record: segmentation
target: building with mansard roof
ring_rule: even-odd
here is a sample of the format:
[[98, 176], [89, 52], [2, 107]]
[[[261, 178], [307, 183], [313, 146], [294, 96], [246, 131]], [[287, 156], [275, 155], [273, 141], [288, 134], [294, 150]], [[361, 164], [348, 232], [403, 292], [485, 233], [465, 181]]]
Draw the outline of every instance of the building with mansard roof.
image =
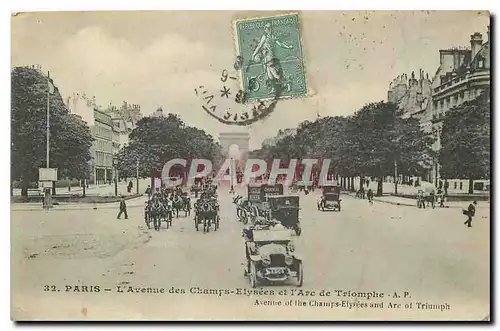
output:
[[[485, 90], [490, 88], [490, 28], [488, 25], [487, 34], [487, 38], [484, 42], [482, 33], [476, 32], [471, 35], [470, 42], [470, 49], [457, 48], [440, 50], [440, 64], [432, 83], [432, 101], [430, 109], [430, 121], [432, 128], [432, 133], [436, 139], [433, 148], [437, 153], [441, 148], [442, 122], [446, 115], [447, 111], [454, 107], [458, 106], [467, 101], [473, 100]], [[440, 167], [436, 159], [433, 166], [432, 173], [433, 180], [436, 184], [440, 179], [439, 171]]]
[[[460, 47], [440, 50], [440, 64], [432, 80], [421, 69], [418, 81], [413, 72], [409, 79], [406, 74], [399, 75], [390, 83], [387, 97], [388, 101], [396, 103], [403, 112], [405, 117], [414, 117], [419, 119], [423, 131], [436, 138], [432, 147], [437, 153], [441, 148], [441, 134], [442, 122], [448, 110], [478, 96], [482, 91], [490, 86], [490, 30], [488, 26], [487, 40], [483, 41], [482, 36], [478, 31], [471, 35], [470, 47]], [[434, 160], [432, 165], [424, 179], [437, 185], [440, 180], [438, 161]], [[451, 187], [457, 186], [463, 191], [468, 191], [468, 181], [457, 181], [451, 180]]]
[[423, 112], [426, 110], [431, 98], [431, 82], [428, 73], [426, 73], [420, 68], [418, 79], [413, 71], [408, 79], [408, 74], [403, 74], [397, 77], [390, 83], [387, 98], [389, 102], [396, 103], [400, 109], [404, 112], [404, 117], [421, 117]]

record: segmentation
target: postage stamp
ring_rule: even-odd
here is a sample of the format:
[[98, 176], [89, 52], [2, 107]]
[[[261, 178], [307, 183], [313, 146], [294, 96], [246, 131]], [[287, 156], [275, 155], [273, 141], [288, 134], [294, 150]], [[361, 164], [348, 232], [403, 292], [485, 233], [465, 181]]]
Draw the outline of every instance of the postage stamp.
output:
[[297, 13], [267, 17], [239, 20], [235, 22], [235, 34], [238, 54], [243, 62], [240, 71], [242, 88], [247, 94], [247, 101], [268, 100], [276, 95], [276, 89], [280, 89], [280, 98], [302, 97], [307, 95], [306, 75], [305, 74], [301, 38], [299, 17]]

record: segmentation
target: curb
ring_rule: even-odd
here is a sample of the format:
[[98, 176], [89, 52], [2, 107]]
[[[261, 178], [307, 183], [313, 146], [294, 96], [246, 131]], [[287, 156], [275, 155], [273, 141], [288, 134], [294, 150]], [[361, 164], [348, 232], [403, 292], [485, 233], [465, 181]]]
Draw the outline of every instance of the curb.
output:
[[[381, 199], [374, 198], [374, 201], [378, 201], [379, 202], [384, 203], [401, 206], [406, 206], [413, 207], [417, 208], [416, 203], [410, 204], [411, 203], [401, 202], [397, 202], [389, 201]], [[467, 207], [465, 206], [461, 206], [445, 205], [445, 207], [440, 207], [436, 205], [435, 208], [436, 209], [444, 208], [445, 209], [453, 208], [456, 209], [464, 209]], [[482, 206], [478, 206], [475, 208], [489, 208], [491, 207]], [[425, 207], [427, 208], [431, 208], [432, 210], [432, 207]]]
[[[114, 209], [118, 207], [116, 206], [105, 205], [106, 206], [86, 206], [78, 207], [80, 206], [70, 207], [71, 206], [61, 207], [55, 206], [49, 211], [59, 211], [80, 210], [87, 210], [108, 209]], [[11, 209], [11, 212], [18, 211], [47, 211], [41, 206], [37, 206], [39, 207], [27, 208], [15, 208]], [[127, 206], [127, 209], [134, 208], [144, 207], [145, 206], [138, 205], [136, 206]]]
[[[390, 201], [382, 199], [379, 197], [374, 197], [373, 200], [378, 202], [395, 205], [402, 206], [414, 207], [417, 208], [415, 200], [413, 203], [405, 202], [400, 202]], [[435, 209], [436, 208], [442, 208], [449, 209], [447, 208], [463, 209], [467, 207], [465, 206], [447, 205], [444, 207], [440, 207], [436, 205]], [[348, 195], [355, 198], [355, 194], [346, 193], [346, 195]], [[477, 206], [476, 208], [491, 208], [489, 207]], [[432, 210], [432, 207], [428, 207], [431, 208]]]
[[[112, 205], [120, 202], [118, 201], [114, 201], [112, 202], [104, 202], [92, 204], [84, 203], [80, 204], [56, 205], [50, 210], [53, 211], [81, 210], [87, 210], [108, 209], [112, 209], [116, 208], [116, 205]], [[36, 205], [32, 205], [32, 207], [24, 207], [20, 206], [20, 208], [12, 208], [12, 203], [11, 206], [10, 211], [45, 211], [41, 205], [41, 204]], [[126, 199], [126, 201], [132, 201], [143, 197], [143, 195], [137, 197]], [[131, 208], [144, 207], [143, 205], [131, 205], [126, 208]], [[18, 204], [23, 205], [23, 202]]]

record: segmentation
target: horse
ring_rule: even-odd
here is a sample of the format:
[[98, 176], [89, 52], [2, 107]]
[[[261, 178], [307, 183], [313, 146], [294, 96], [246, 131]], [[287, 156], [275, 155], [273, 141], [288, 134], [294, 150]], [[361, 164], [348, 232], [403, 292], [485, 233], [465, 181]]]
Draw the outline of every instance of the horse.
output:
[[151, 200], [148, 200], [146, 203], [144, 210], [144, 219], [146, 224], [148, 228], [149, 230], [150, 228], [150, 224], [152, 220], [151, 213]]
[[166, 200], [165, 198], [165, 203], [163, 204], [164, 208], [163, 215], [164, 215], [164, 219], [167, 223], [167, 227], [172, 225], [173, 213], [173, 208], [172, 201], [167, 198]]
[[[150, 207], [150, 218], [153, 222], [154, 228], [157, 231], [159, 231], [161, 224], [161, 220], [163, 216], [164, 211], [164, 207], [160, 201], [160, 199], [155, 199], [152, 203]], [[148, 226], [149, 228], [149, 223]]]
[[182, 207], [181, 209], [185, 212], [185, 216], [186, 216], [190, 215], [191, 207], [191, 201], [189, 196], [187, 195], [181, 197], [182, 199]]
[[[198, 221], [203, 220], [203, 232], [209, 232], [212, 222], [215, 226], [215, 231], [217, 231], [219, 225], [216, 205], [209, 201], [203, 201], [198, 205], [198, 209], [197, 214]], [[198, 231], [198, 226], [196, 223], [196, 227]]]
[[179, 216], [179, 210], [181, 210], [183, 208], [184, 204], [183, 200], [180, 195], [174, 194], [174, 195], [172, 199], [172, 208], [175, 212], [176, 214], [176, 218], [180, 217]]
[[237, 195], [233, 200], [233, 202], [236, 206], [237, 207], [236, 211], [238, 219], [245, 224], [248, 222], [248, 211], [251, 204], [249, 200], [242, 197], [243, 196]]

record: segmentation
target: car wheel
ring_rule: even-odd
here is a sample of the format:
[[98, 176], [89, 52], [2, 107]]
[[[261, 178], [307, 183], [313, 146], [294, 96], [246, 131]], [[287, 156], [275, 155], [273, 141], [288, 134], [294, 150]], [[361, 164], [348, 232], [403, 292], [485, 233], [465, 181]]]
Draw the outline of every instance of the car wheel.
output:
[[303, 266], [302, 262], [298, 262], [297, 265], [296, 283], [297, 288], [298, 287], [302, 287], [303, 283]]
[[257, 277], [257, 272], [255, 262], [252, 261], [250, 265], [249, 277], [250, 279], [250, 284], [252, 288], [256, 288], [258, 284]]

